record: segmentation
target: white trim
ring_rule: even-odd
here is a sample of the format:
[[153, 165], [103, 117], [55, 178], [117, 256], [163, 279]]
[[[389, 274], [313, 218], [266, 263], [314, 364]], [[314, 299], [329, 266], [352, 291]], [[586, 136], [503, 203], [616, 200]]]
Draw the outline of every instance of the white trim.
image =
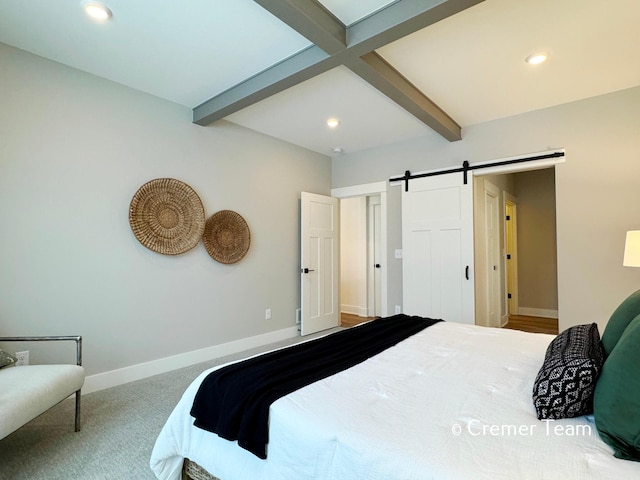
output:
[[127, 383], [188, 366], [222, 357], [265, 345], [299, 336], [298, 328], [294, 326], [288, 328], [209, 347], [163, 358], [93, 375], [87, 376], [81, 394], [86, 394]]
[[[375, 279], [377, 270], [374, 264], [383, 262], [382, 257], [388, 252], [378, 252], [380, 261], [376, 262], [375, 256], [376, 248], [375, 208], [376, 207], [380, 208], [380, 195], [372, 195], [367, 197], [366, 207], [367, 227], [367, 237], [368, 241], [367, 248], [367, 311], [366, 316], [374, 317], [382, 315], [382, 309], [381, 294], [382, 290], [381, 281], [381, 277], [382, 271], [379, 272], [380, 276], [378, 283]], [[380, 308], [376, 311], [377, 297], [380, 297]], [[378, 237], [378, 249], [381, 249], [381, 239]], [[381, 223], [382, 217], [379, 220], [380, 226], [377, 228], [381, 231]], [[378, 284], [376, 289], [376, 283]]]
[[[551, 167], [566, 161], [566, 155], [561, 157], [537, 160], [533, 160], [521, 163], [509, 164], [472, 170], [474, 176], [494, 175], [499, 174], [515, 173], [521, 171], [529, 171]], [[470, 166], [479, 166], [494, 163], [520, 159], [529, 157], [542, 156], [558, 152], [566, 153], [564, 149], [556, 149], [540, 152], [536, 152], [525, 155], [521, 155], [493, 160], [483, 161], [470, 164]]]
[[356, 315], [360, 317], [368, 317], [368, 309], [365, 307], [354, 305], [348, 305], [342, 304], [340, 308], [341, 312], [347, 314]]
[[344, 198], [367, 195], [375, 194], [387, 191], [387, 182], [377, 182], [373, 183], [337, 188], [331, 190], [331, 196], [338, 198]]
[[[388, 259], [387, 240], [387, 191], [388, 183], [385, 181], [372, 183], [345, 187], [336, 188], [331, 190], [331, 196], [338, 198], [344, 198], [368, 195], [380, 194], [381, 216], [381, 247], [382, 257], [386, 260]], [[383, 317], [389, 315], [388, 309], [387, 274], [387, 269], [384, 264], [381, 274], [381, 308]]]
[[503, 191], [503, 210], [506, 217], [507, 204], [511, 204], [515, 213], [511, 220], [513, 238], [510, 252], [513, 277], [512, 279], [512, 288], [510, 292], [507, 280], [509, 268], [506, 257], [507, 239], [507, 233], [506, 218], [502, 218], [505, 224], [504, 231], [504, 236], [505, 253], [504, 257], [505, 269], [505, 289], [504, 293], [505, 311], [508, 317], [510, 313], [509, 309], [508, 294], [511, 293], [511, 305], [513, 312], [518, 312], [519, 300], [518, 275], [518, 255], [517, 244], [518, 246], [517, 232], [518, 198], [508, 192]]
[[555, 319], [559, 318], [558, 315], [558, 310], [552, 310], [542, 309], [523, 307], [519, 307], [518, 311], [518, 315], [531, 316], [546, 318], [551, 318]]
[[[488, 326], [495, 327], [499, 326], [502, 316], [503, 296], [501, 290], [501, 285], [503, 277], [503, 273], [502, 256], [500, 250], [500, 240], [499, 235], [501, 223], [500, 212], [501, 208], [500, 201], [501, 201], [500, 190], [497, 186], [485, 179], [483, 182], [484, 220], [483, 235], [485, 240], [484, 244], [485, 250], [482, 254], [484, 258], [484, 262], [480, 262], [476, 261], [476, 265], [482, 264], [485, 270], [479, 276], [477, 271], [476, 276], [485, 277], [486, 288], [485, 295], [485, 322]], [[489, 283], [492, 279], [491, 273], [492, 269], [488, 260], [493, 252], [498, 260], [496, 266], [498, 269], [498, 288], [496, 292], [498, 304], [498, 325], [492, 325], [489, 317], [489, 313], [492, 302], [496, 300], [489, 297], [490, 290]], [[499, 245], [489, 245], [487, 224], [489, 217], [493, 213], [495, 213], [498, 232], [496, 239]], [[496, 201], [497, 212], [489, 212], [487, 209], [487, 196], [492, 196]]]

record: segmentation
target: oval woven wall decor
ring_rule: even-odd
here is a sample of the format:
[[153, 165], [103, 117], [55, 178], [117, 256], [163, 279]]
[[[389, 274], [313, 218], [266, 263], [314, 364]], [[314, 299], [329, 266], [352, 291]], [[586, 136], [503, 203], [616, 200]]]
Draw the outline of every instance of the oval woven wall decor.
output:
[[203, 240], [207, 251], [212, 258], [217, 261], [224, 264], [230, 264], [238, 262], [245, 256], [249, 249], [250, 243], [250, 230], [244, 218], [239, 214], [230, 210], [224, 210], [216, 212], [206, 222], [203, 236]]
[[186, 252], [197, 245], [204, 231], [205, 219], [204, 207], [198, 195], [190, 186], [178, 180], [171, 178], [158, 178], [150, 181], [141, 186], [132, 198], [129, 211], [129, 221], [134, 234], [141, 244], [155, 252], [168, 255], [176, 255]]

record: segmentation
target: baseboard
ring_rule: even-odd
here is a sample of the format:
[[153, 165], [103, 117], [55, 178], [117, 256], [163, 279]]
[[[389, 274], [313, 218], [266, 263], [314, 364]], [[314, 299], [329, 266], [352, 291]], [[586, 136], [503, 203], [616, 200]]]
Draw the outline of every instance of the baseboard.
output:
[[300, 336], [297, 327], [289, 328], [275, 331], [226, 343], [163, 358], [93, 375], [86, 377], [82, 391], [82, 395], [149, 377], [155, 375], [233, 354], [272, 343]]
[[368, 311], [366, 307], [362, 307], [354, 305], [341, 305], [340, 309], [341, 313], [343, 313], [355, 315], [362, 317], [367, 317], [368, 315]]
[[521, 315], [540, 317], [547, 318], [551, 318], [558, 319], [558, 310], [552, 310], [540, 309], [524, 307], [518, 307], [518, 314]]

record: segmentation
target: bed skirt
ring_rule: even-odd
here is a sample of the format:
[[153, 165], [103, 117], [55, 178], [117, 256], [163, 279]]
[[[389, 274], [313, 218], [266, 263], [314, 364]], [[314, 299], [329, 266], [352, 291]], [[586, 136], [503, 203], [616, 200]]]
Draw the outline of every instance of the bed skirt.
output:
[[187, 458], [184, 459], [182, 474], [182, 480], [221, 480], [212, 475], [199, 465]]

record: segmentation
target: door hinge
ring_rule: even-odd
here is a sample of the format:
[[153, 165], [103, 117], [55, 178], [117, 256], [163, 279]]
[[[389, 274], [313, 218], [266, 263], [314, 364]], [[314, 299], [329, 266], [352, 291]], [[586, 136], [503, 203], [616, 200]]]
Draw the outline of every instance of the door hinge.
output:
[[512, 298], [512, 295], [509, 293], [508, 292], [507, 298], [510, 299]]
[[509, 254], [508, 253], [506, 257], [508, 261], [509, 260], [511, 259], [511, 255]]
[[511, 219], [509, 214], [508, 216], [507, 214], [506, 219], [508, 221]]

